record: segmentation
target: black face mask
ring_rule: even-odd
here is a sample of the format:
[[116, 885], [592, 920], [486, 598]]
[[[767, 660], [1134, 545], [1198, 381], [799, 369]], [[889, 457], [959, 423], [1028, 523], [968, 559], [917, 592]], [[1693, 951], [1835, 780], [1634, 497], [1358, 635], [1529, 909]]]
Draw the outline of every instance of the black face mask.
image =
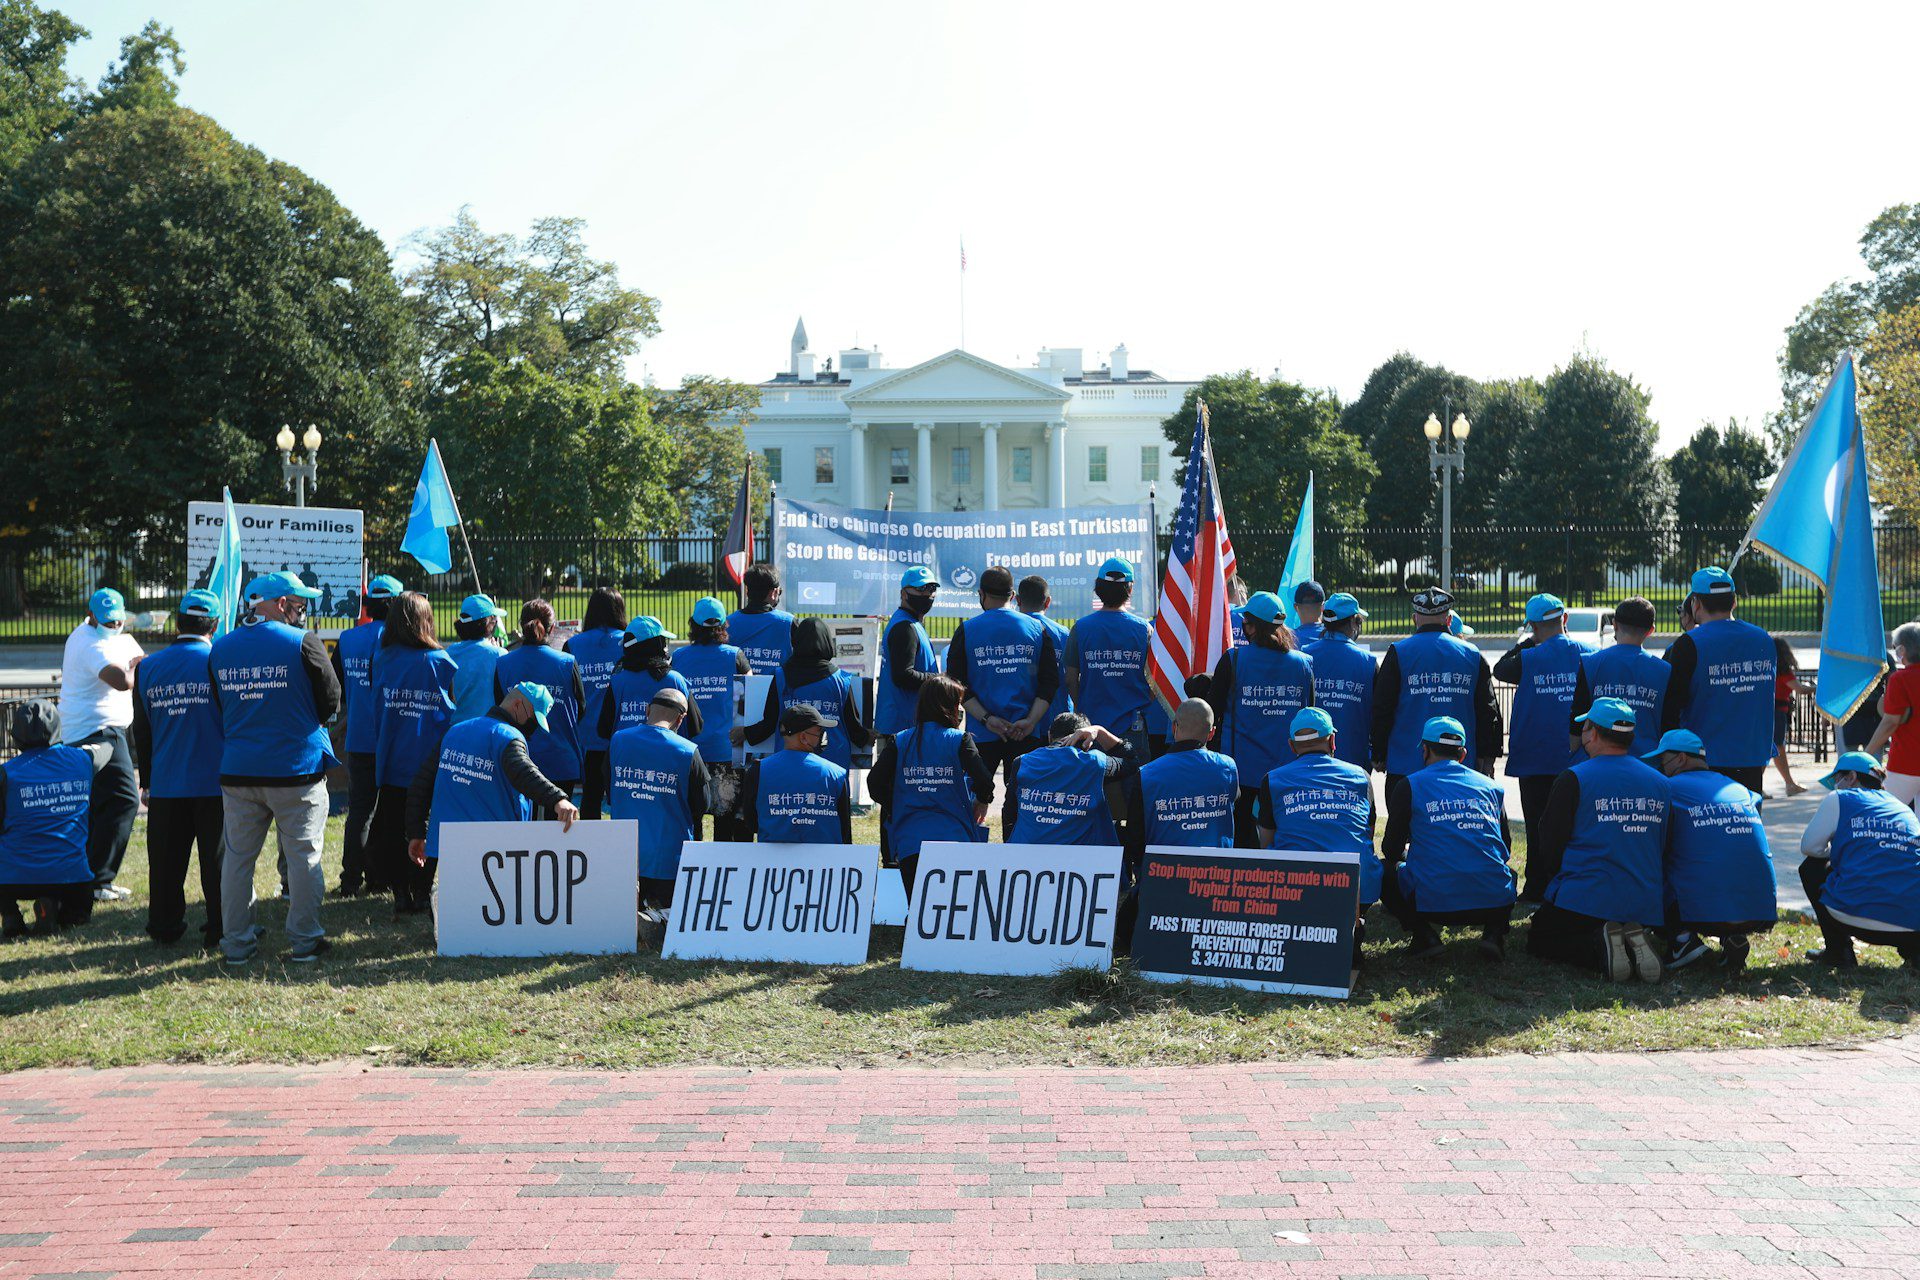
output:
[[934, 596], [908, 594], [903, 597], [901, 606], [916, 619], [924, 618], [930, 612], [934, 602]]

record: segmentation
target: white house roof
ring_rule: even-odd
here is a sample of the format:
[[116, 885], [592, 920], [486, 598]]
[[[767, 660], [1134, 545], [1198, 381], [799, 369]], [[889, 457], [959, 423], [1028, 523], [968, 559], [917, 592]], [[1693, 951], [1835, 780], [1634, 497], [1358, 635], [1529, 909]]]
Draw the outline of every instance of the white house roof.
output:
[[1064, 405], [1072, 398], [1069, 392], [1049, 382], [987, 361], [957, 348], [912, 367], [888, 373], [843, 396], [847, 406], [875, 408], [936, 401], [1026, 403], [1035, 407]]

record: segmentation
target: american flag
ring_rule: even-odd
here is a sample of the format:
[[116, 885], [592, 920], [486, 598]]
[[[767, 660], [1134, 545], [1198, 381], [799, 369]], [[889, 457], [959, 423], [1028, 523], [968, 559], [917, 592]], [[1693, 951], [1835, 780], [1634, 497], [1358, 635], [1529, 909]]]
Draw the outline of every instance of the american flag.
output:
[[1148, 662], [1149, 681], [1160, 700], [1171, 709], [1185, 697], [1184, 684], [1190, 676], [1211, 672], [1221, 655], [1233, 646], [1227, 583], [1236, 570], [1236, 558], [1228, 531], [1211, 448], [1206, 405], [1199, 401], [1173, 540], [1156, 615]]

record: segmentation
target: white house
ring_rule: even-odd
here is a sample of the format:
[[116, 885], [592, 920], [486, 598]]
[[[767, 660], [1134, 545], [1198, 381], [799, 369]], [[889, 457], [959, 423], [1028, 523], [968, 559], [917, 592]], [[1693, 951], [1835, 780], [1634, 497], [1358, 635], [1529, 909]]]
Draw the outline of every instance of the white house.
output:
[[1042, 349], [1033, 368], [1009, 368], [957, 348], [908, 368], [887, 369], [879, 351], [853, 347], [822, 363], [810, 349], [803, 323], [795, 326], [788, 369], [759, 384], [762, 402], [744, 432], [749, 449], [762, 453], [783, 497], [879, 509], [892, 492], [896, 510], [949, 511], [1142, 503], [1156, 484], [1164, 524], [1178, 502], [1171, 481], [1175, 468], [1161, 423], [1178, 409], [1189, 386], [1131, 366], [1123, 344], [1099, 370], [1084, 370], [1080, 348]]

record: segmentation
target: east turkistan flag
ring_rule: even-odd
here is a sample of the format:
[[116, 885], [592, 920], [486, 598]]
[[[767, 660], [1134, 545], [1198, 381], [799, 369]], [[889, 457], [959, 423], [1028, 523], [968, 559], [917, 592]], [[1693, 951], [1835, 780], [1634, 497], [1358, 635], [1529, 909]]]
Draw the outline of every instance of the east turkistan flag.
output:
[[1844, 353], [1824, 394], [1776, 478], [1749, 531], [1747, 540], [1814, 579], [1827, 594], [1815, 704], [1833, 721], [1843, 721], [1865, 700], [1885, 666], [1886, 652], [1865, 442], [1856, 407], [1856, 377], [1852, 355]]
[[447, 573], [452, 566], [450, 541], [446, 530], [461, 523], [459, 515], [436, 441], [431, 439], [417, 485], [401, 548], [410, 554], [431, 574]]
[[1300, 620], [1294, 601], [1294, 593], [1298, 586], [1314, 578], [1314, 480], [1310, 472], [1288, 555], [1284, 565], [1277, 593], [1285, 606], [1287, 622], [1290, 627], [1300, 626]]
[[234, 627], [244, 600], [243, 566], [238, 521], [229, 489], [223, 488], [223, 526], [214, 564], [208, 583], [208, 588], [220, 601], [220, 610], [216, 635], [224, 635]]

